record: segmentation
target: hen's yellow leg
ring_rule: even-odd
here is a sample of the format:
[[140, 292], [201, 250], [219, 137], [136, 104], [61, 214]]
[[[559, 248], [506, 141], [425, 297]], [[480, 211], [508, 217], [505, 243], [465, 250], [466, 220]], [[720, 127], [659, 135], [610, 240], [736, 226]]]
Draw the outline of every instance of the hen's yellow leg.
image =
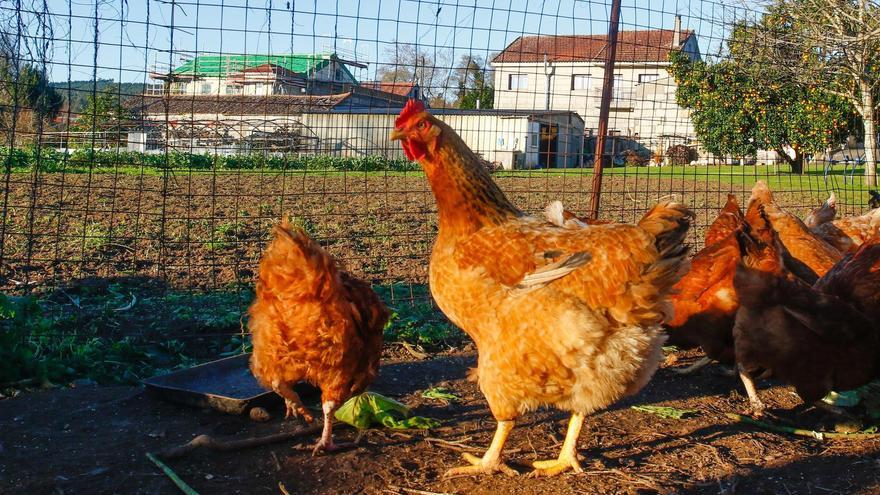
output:
[[529, 475], [530, 477], [545, 476], [554, 476], [571, 469], [576, 473], [583, 472], [577, 458], [577, 443], [584, 419], [584, 415], [579, 413], [575, 413], [571, 416], [566, 436], [559, 457], [554, 460], [544, 460], [532, 462], [535, 469]]
[[503, 447], [510, 432], [514, 426], [514, 421], [499, 421], [491, 445], [481, 458], [465, 453], [461, 456], [472, 465], [450, 469], [445, 473], [445, 477], [465, 475], [486, 474], [492, 474], [500, 472], [508, 476], [517, 476], [517, 472], [502, 462], [502, 453]]

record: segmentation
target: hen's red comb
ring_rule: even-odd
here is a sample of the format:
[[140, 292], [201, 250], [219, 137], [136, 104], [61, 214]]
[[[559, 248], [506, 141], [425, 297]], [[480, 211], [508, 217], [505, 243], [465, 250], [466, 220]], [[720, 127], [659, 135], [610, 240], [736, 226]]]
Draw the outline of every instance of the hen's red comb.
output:
[[396, 120], [395, 123], [395, 127], [400, 127], [403, 123], [414, 115], [422, 112], [426, 110], [424, 105], [422, 101], [415, 99], [409, 99], [407, 103]]

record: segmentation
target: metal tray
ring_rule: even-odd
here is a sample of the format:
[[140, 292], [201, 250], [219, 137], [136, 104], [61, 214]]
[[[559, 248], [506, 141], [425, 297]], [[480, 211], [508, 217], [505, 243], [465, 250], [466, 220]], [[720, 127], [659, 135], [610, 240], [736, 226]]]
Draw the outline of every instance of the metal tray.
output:
[[[266, 407], [279, 403], [282, 399], [277, 394], [262, 387], [252, 374], [249, 368], [250, 353], [209, 362], [198, 366], [143, 380], [151, 395], [173, 402], [198, 407], [207, 407], [230, 414], [240, 414], [256, 406]], [[304, 398], [314, 394], [318, 390], [306, 384], [299, 384], [293, 388]]]

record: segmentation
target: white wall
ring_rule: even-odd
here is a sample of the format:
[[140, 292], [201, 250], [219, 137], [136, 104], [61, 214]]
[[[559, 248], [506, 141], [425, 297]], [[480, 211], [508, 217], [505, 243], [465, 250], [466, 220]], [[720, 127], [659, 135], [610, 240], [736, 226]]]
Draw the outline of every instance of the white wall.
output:
[[[637, 134], [646, 139], [666, 133], [674, 129], [693, 133], [688, 114], [675, 103], [676, 84], [666, 70], [667, 62], [646, 63], [617, 63], [615, 70], [615, 92], [619, 100], [613, 101], [608, 128], [629, 136]], [[597, 129], [604, 73], [604, 62], [561, 62], [551, 64], [553, 71], [550, 86], [550, 110], [575, 111], [583, 118], [587, 129]], [[498, 109], [537, 110], [546, 110], [547, 77], [544, 72], [543, 63], [493, 63], [495, 92], [494, 107]], [[520, 90], [508, 90], [510, 74], [527, 74], [528, 89]], [[696, 36], [690, 36], [682, 49], [693, 58], [700, 58]], [[586, 89], [573, 89], [573, 75], [590, 75], [590, 87]], [[655, 75], [659, 78], [653, 83], [639, 83], [639, 75]]]
[[[387, 140], [397, 115], [363, 114], [341, 112], [259, 117], [209, 114], [194, 114], [169, 116], [169, 120], [188, 121], [221, 121], [230, 135], [237, 139], [244, 137], [257, 130], [270, 132], [279, 127], [299, 122], [303, 127], [304, 135], [315, 138], [316, 148], [310, 152], [347, 156], [381, 155], [392, 158], [404, 158], [400, 143]], [[540, 127], [539, 122], [530, 122], [528, 116], [503, 116], [488, 114], [484, 115], [439, 115], [438, 117], [454, 129], [471, 149], [488, 161], [509, 161], [510, 151], [517, 151], [526, 155], [526, 167], [538, 167], [538, 148], [531, 146], [530, 132], [537, 134]], [[565, 115], [539, 117], [544, 121], [559, 124], [558, 165], [570, 167], [580, 164], [583, 130], [579, 119]], [[165, 115], [155, 115], [153, 120], [164, 120]]]

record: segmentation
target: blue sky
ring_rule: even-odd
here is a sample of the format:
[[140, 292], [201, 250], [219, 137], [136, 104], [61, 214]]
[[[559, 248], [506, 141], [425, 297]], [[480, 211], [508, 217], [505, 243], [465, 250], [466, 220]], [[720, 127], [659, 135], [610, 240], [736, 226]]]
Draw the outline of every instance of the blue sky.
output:
[[[147, 73], [155, 67], [161, 70], [180, 63], [180, 57], [202, 54], [241, 54], [336, 51], [370, 64], [368, 69], [355, 72], [360, 79], [371, 79], [393, 40], [418, 44], [429, 52], [451, 52], [455, 61], [464, 52], [485, 57], [499, 51], [518, 36], [536, 34], [585, 34], [606, 32], [611, 0], [442, 0], [436, 1], [420, 0], [178, 0], [109, 0], [48, 0], [54, 21], [55, 37], [48, 67], [52, 81], [90, 79], [94, 76], [129, 82], [149, 82]], [[697, 31], [703, 52], [717, 52], [729, 21], [744, 14], [740, 2], [691, 0], [623, 0], [621, 29], [672, 28], [675, 13], [682, 16], [684, 27]], [[96, 7], [99, 18], [96, 26], [94, 18]]]

